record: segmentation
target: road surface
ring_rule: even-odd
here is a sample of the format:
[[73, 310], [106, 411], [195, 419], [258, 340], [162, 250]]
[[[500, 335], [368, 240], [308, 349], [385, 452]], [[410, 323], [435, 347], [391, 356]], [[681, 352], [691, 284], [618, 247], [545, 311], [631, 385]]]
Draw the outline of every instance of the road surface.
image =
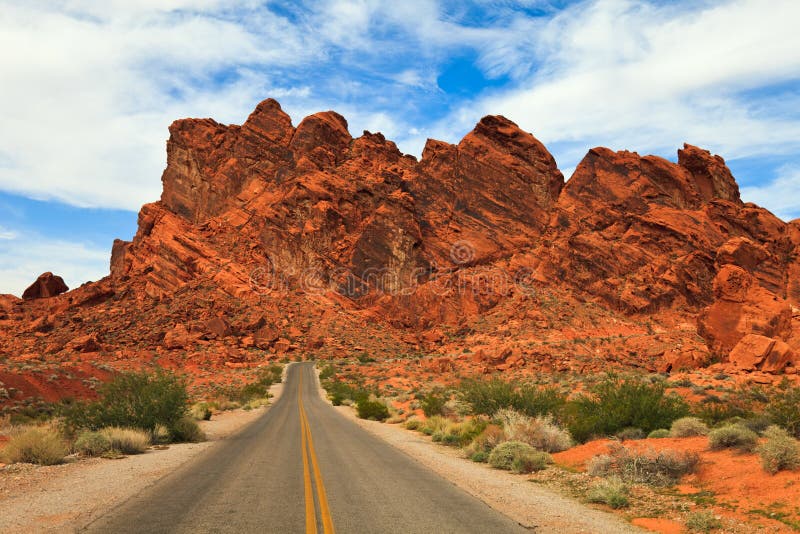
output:
[[177, 470], [143, 493], [129, 500], [88, 526], [87, 532], [122, 533], [304, 533], [484, 533], [529, 532], [519, 525], [420, 465], [406, 455], [368, 433], [340, 414], [319, 397], [313, 363], [300, 363], [289, 366], [283, 391], [276, 403], [258, 420], [196, 461]]

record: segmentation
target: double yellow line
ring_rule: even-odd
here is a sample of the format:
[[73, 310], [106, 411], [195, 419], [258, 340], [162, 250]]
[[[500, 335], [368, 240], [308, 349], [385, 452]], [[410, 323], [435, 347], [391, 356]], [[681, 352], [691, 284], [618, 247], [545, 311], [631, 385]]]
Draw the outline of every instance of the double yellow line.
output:
[[298, 404], [300, 417], [302, 454], [304, 473], [305, 501], [305, 521], [307, 534], [317, 534], [317, 528], [315, 506], [312, 487], [311, 470], [309, 466], [309, 457], [317, 489], [317, 498], [319, 502], [324, 534], [333, 534], [334, 530], [323, 481], [313, 443], [313, 439], [302, 399], [303, 375], [301, 369], [298, 390]]

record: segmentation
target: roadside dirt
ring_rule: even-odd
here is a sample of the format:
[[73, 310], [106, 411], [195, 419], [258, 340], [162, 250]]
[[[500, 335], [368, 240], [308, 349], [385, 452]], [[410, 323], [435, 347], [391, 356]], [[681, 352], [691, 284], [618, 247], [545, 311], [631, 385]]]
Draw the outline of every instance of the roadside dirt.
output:
[[[211, 421], [199, 422], [209, 440], [196, 444], [176, 444], [162, 450], [150, 450], [144, 454], [113, 460], [96, 458], [76, 460], [61, 465], [42, 467], [26, 464], [16, 464], [0, 467], [0, 533], [15, 533], [65, 532], [78, 530], [112, 508], [153, 485], [160, 479], [219, 443], [259, 417], [268, 407], [246, 411], [241, 409], [215, 414]], [[280, 396], [282, 385], [276, 384], [270, 390], [274, 401]]]

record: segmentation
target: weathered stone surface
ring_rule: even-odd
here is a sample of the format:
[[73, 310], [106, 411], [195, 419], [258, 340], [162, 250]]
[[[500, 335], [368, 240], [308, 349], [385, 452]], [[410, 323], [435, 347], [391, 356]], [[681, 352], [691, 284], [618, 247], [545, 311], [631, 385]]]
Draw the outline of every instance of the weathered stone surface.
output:
[[40, 275], [35, 282], [24, 291], [22, 298], [25, 300], [53, 297], [68, 291], [68, 287], [60, 276], [57, 276], [50, 272], [47, 272]]

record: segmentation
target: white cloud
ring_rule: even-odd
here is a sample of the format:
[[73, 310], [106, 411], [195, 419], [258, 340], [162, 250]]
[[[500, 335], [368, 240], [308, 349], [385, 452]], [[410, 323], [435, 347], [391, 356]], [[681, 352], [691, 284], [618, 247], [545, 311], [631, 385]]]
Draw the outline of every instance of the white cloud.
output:
[[97, 280], [109, 274], [110, 250], [102, 250], [90, 245], [59, 240], [52, 240], [40, 235], [31, 233], [14, 234], [15, 238], [0, 241], [0, 293], [9, 293], [19, 296], [41, 273], [49, 271], [63, 277], [69, 288], [75, 288], [85, 282]]
[[768, 208], [776, 215], [786, 221], [800, 218], [800, 167], [794, 166], [784, 166], [778, 171], [778, 175], [773, 181], [757, 186], [750, 186], [741, 188], [741, 196], [744, 201], [751, 202]]
[[[791, 154], [800, 149], [800, 125], [795, 96], [757, 93], [760, 89], [800, 78], [800, 35], [794, 22], [800, 18], [800, 4], [791, 0], [748, 0], [695, 4], [684, 2], [659, 6], [625, 0], [600, 0], [582, 3], [559, 13], [536, 33], [532, 42], [520, 44], [539, 60], [536, 71], [512, 90], [503, 90], [468, 103], [441, 123], [440, 128], [451, 132], [464, 131], [483, 114], [505, 114], [550, 146], [561, 146], [554, 152], [560, 164], [570, 167], [576, 164], [576, 156], [596, 144], [671, 155], [685, 140], [706, 147], [730, 159], [770, 154]], [[519, 64], [517, 52], [499, 55], [492, 69], [511, 71]]]
[[1, 226], [0, 227], [0, 240], [12, 240], [17, 238], [18, 234], [15, 232], [7, 229]]

